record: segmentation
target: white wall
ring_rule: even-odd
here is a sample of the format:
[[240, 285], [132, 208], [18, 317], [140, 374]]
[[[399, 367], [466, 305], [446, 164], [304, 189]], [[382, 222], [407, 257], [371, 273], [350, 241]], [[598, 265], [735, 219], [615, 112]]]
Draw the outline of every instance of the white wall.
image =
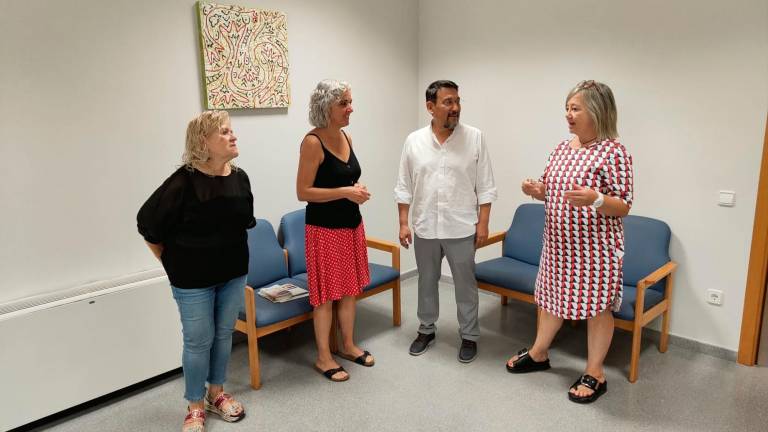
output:
[[[559, 140], [569, 136], [563, 116], [564, 97], [580, 79], [595, 79], [608, 83], [614, 91], [619, 109], [619, 133], [634, 158], [636, 197], [632, 213], [666, 220], [673, 232], [671, 255], [680, 264], [673, 300], [672, 334], [733, 350], [737, 349], [768, 99], [768, 4], [763, 0], [709, 1], [688, 0], [610, 1], [588, 0], [491, 1], [421, 0], [419, 8], [419, 89], [438, 78], [454, 79], [460, 85], [463, 104], [462, 120], [483, 129], [487, 134], [500, 196], [492, 211], [491, 232], [507, 228], [517, 205], [527, 201], [518, 188], [523, 178], [539, 176], [549, 152]], [[731, 209], [716, 206], [719, 189], [736, 190], [738, 203]], [[720, 308], [704, 302], [706, 288], [724, 290], [724, 303]], [[500, 252], [479, 253], [479, 260]], [[422, 109], [421, 123], [428, 121]]]
[[[465, 121], [486, 131], [501, 195], [492, 212], [491, 230], [506, 229], [516, 206], [525, 201], [517, 186], [522, 178], [538, 175], [553, 144], [568, 134], [562, 119], [563, 98], [571, 85], [586, 77], [608, 82], [617, 94], [622, 139], [635, 157], [636, 199], [633, 212], [666, 220], [674, 232], [672, 255], [681, 264], [674, 301], [672, 333], [730, 349], [737, 347], [760, 154], [768, 95], [768, 6], [763, 0], [707, 1], [508, 1], [408, 0], [381, 2], [370, 0], [242, 0], [237, 4], [282, 10], [288, 15], [292, 105], [288, 110], [243, 111], [232, 116], [243, 154], [238, 161], [252, 178], [257, 216], [277, 223], [281, 214], [301, 206], [295, 199], [294, 180], [299, 141], [308, 127], [305, 110], [309, 93], [317, 81], [330, 76], [351, 81], [356, 111], [350, 127], [373, 199], [362, 208], [369, 234], [392, 240], [396, 239], [396, 219], [392, 191], [403, 138], [426, 121], [422, 90], [435, 78], [452, 78], [461, 85]], [[0, 149], [6, 162], [0, 184], [0, 272], [3, 276], [0, 302], [157, 267], [135, 231], [135, 213], [143, 201], [179, 163], [186, 122], [203, 109], [194, 1], [95, 1], [5, 0], [0, 17]], [[737, 207], [723, 209], [715, 204], [719, 188], [737, 191]], [[703, 299], [706, 288], [725, 290], [723, 307], [708, 306]], [[415, 268], [412, 252], [402, 251], [402, 270]], [[479, 260], [499, 251], [479, 253]]]
[[[0, 142], [4, 163], [0, 194], [2, 205], [0, 264], [1, 283], [0, 302], [75, 286], [83, 282], [110, 278], [158, 266], [136, 231], [135, 214], [145, 199], [179, 164], [187, 122], [203, 109], [196, 6], [192, 0], [73, 1], [5, 0], [0, 15]], [[409, 103], [417, 89], [417, 5], [414, 1], [306, 0], [241, 0], [238, 5], [281, 10], [287, 14], [292, 105], [286, 110], [251, 110], [233, 113], [232, 122], [242, 151], [237, 163], [249, 173], [255, 197], [255, 215], [277, 224], [282, 213], [302, 207], [295, 197], [295, 175], [301, 138], [310, 129], [306, 116], [309, 94], [319, 80], [326, 78], [344, 79], [352, 84], [355, 111], [349, 128], [363, 169], [363, 178], [374, 198], [362, 208], [369, 234], [395, 240], [397, 220], [392, 194], [402, 140], [416, 125], [417, 107]]]

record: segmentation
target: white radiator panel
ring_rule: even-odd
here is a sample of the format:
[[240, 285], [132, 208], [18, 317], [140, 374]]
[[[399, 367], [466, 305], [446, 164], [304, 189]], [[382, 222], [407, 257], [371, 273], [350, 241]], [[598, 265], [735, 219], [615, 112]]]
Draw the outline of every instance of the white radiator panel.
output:
[[180, 367], [182, 346], [181, 325], [177, 309], [166, 276], [129, 284], [119, 289], [78, 299], [72, 302], [13, 316], [8, 319], [0, 319], [0, 381], [5, 387], [0, 405], [0, 430], [9, 430]]

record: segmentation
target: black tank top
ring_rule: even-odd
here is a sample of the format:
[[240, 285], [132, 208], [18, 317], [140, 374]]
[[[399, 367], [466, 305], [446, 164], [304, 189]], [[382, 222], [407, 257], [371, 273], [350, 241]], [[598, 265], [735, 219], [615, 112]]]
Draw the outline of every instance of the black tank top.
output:
[[[361, 168], [344, 130], [343, 131], [346, 142], [350, 147], [350, 154], [347, 162], [342, 161], [327, 149], [318, 135], [312, 133], [308, 134], [317, 137], [321, 144], [324, 155], [323, 161], [319, 166], [314, 180], [313, 187], [320, 188], [336, 188], [355, 185], [361, 176]], [[305, 223], [326, 228], [356, 228], [362, 220], [358, 204], [346, 198], [322, 203], [309, 202], [306, 207]]]

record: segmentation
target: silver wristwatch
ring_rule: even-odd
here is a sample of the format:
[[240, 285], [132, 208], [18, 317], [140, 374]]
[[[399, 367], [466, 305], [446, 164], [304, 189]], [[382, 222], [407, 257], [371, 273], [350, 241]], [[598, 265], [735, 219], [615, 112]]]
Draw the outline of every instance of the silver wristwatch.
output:
[[604, 204], [604, 196], [601, 192], [597, 191], [597, 197], [591, 206], [592, 208], [596, 209], [600, 207]]

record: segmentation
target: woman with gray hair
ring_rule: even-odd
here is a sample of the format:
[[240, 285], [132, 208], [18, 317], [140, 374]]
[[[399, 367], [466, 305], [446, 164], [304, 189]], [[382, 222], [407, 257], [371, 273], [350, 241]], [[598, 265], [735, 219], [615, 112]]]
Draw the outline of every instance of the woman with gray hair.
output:
[[310, 303], [315, 308], [313, 321], [318, 352], [315, 369], [333, 382], [346, 381], [350, 376], [331, 356], [329, 338], [332, 322], [333, 302], [338, 300], [338, 316], [343, 342], [338, 355], [366, 367], [374, 366], [374, 356], [355, 345], [353, 338], [356, 297], [370, 281], [364, 227], [359, 209], [371, 196], [366, 187], [358, 182], [361, 175], [361, 169], [352, 147], [351, 138], [342, 128], [348, 126], [352, 108], [351, 89], [347, 83], [334, 80], [323, 80], [317, 86], [310, 97], [309, 120], [314, 127], [302, 140], [297, 177], [297, 196], [300, 201], [306, 201], [305, 248]]
[[183, 337], [182, 363], [185, 382], [185, 398], [189, 404], [183, 427], [184, 432], [203, 432], [207, 410], [227, 421], [236, 423], [246, 415], [242, 405], [223, 390], [231, 349], [233, 328], [243, 300], [248, 267], [247, 229], [257, 224], [253, 214], [253, 199], [247, 174], [231, 162], [240, 154], [227, 111], [207, 111], [190, 121], [187, 130], [183, 164], [149, 197], [137, 215], [138, 230], [157, 259], [161, 261], [169, 279], [173, 296], [177, 303], [182, 325]]
[[585, 371], [569, 389], [569, 400], [579, 403], [591, 403], [605, 393], [607, 388], [603, 363], [609, 349], [614, 329], [613, 312], [619, 310], [622, 298], [622, 260], [624, 248], [624, 234], [622, 218], [628, 214], [633, 200], [633, 172], [631, 156], [618, 140], [616, 104], [611, 89], [603, 83], [589, 80], [581, 82], [570, 91], [566, 99], [566, 119], [573, 137], [558, 144], [549, 157], [543, 175], [537, 180], [527, 179], [522, 184], [523, 193], [545, 203], [545, 222], [542, 251], [534, 296], [540, 311], [536, 340], [531, 348], [521, 350], [507, 362], [508, 372], [521, 373], [550, 369], [548, 350], [564, 319], [587, 320], [588, 336], [588, 357]]

